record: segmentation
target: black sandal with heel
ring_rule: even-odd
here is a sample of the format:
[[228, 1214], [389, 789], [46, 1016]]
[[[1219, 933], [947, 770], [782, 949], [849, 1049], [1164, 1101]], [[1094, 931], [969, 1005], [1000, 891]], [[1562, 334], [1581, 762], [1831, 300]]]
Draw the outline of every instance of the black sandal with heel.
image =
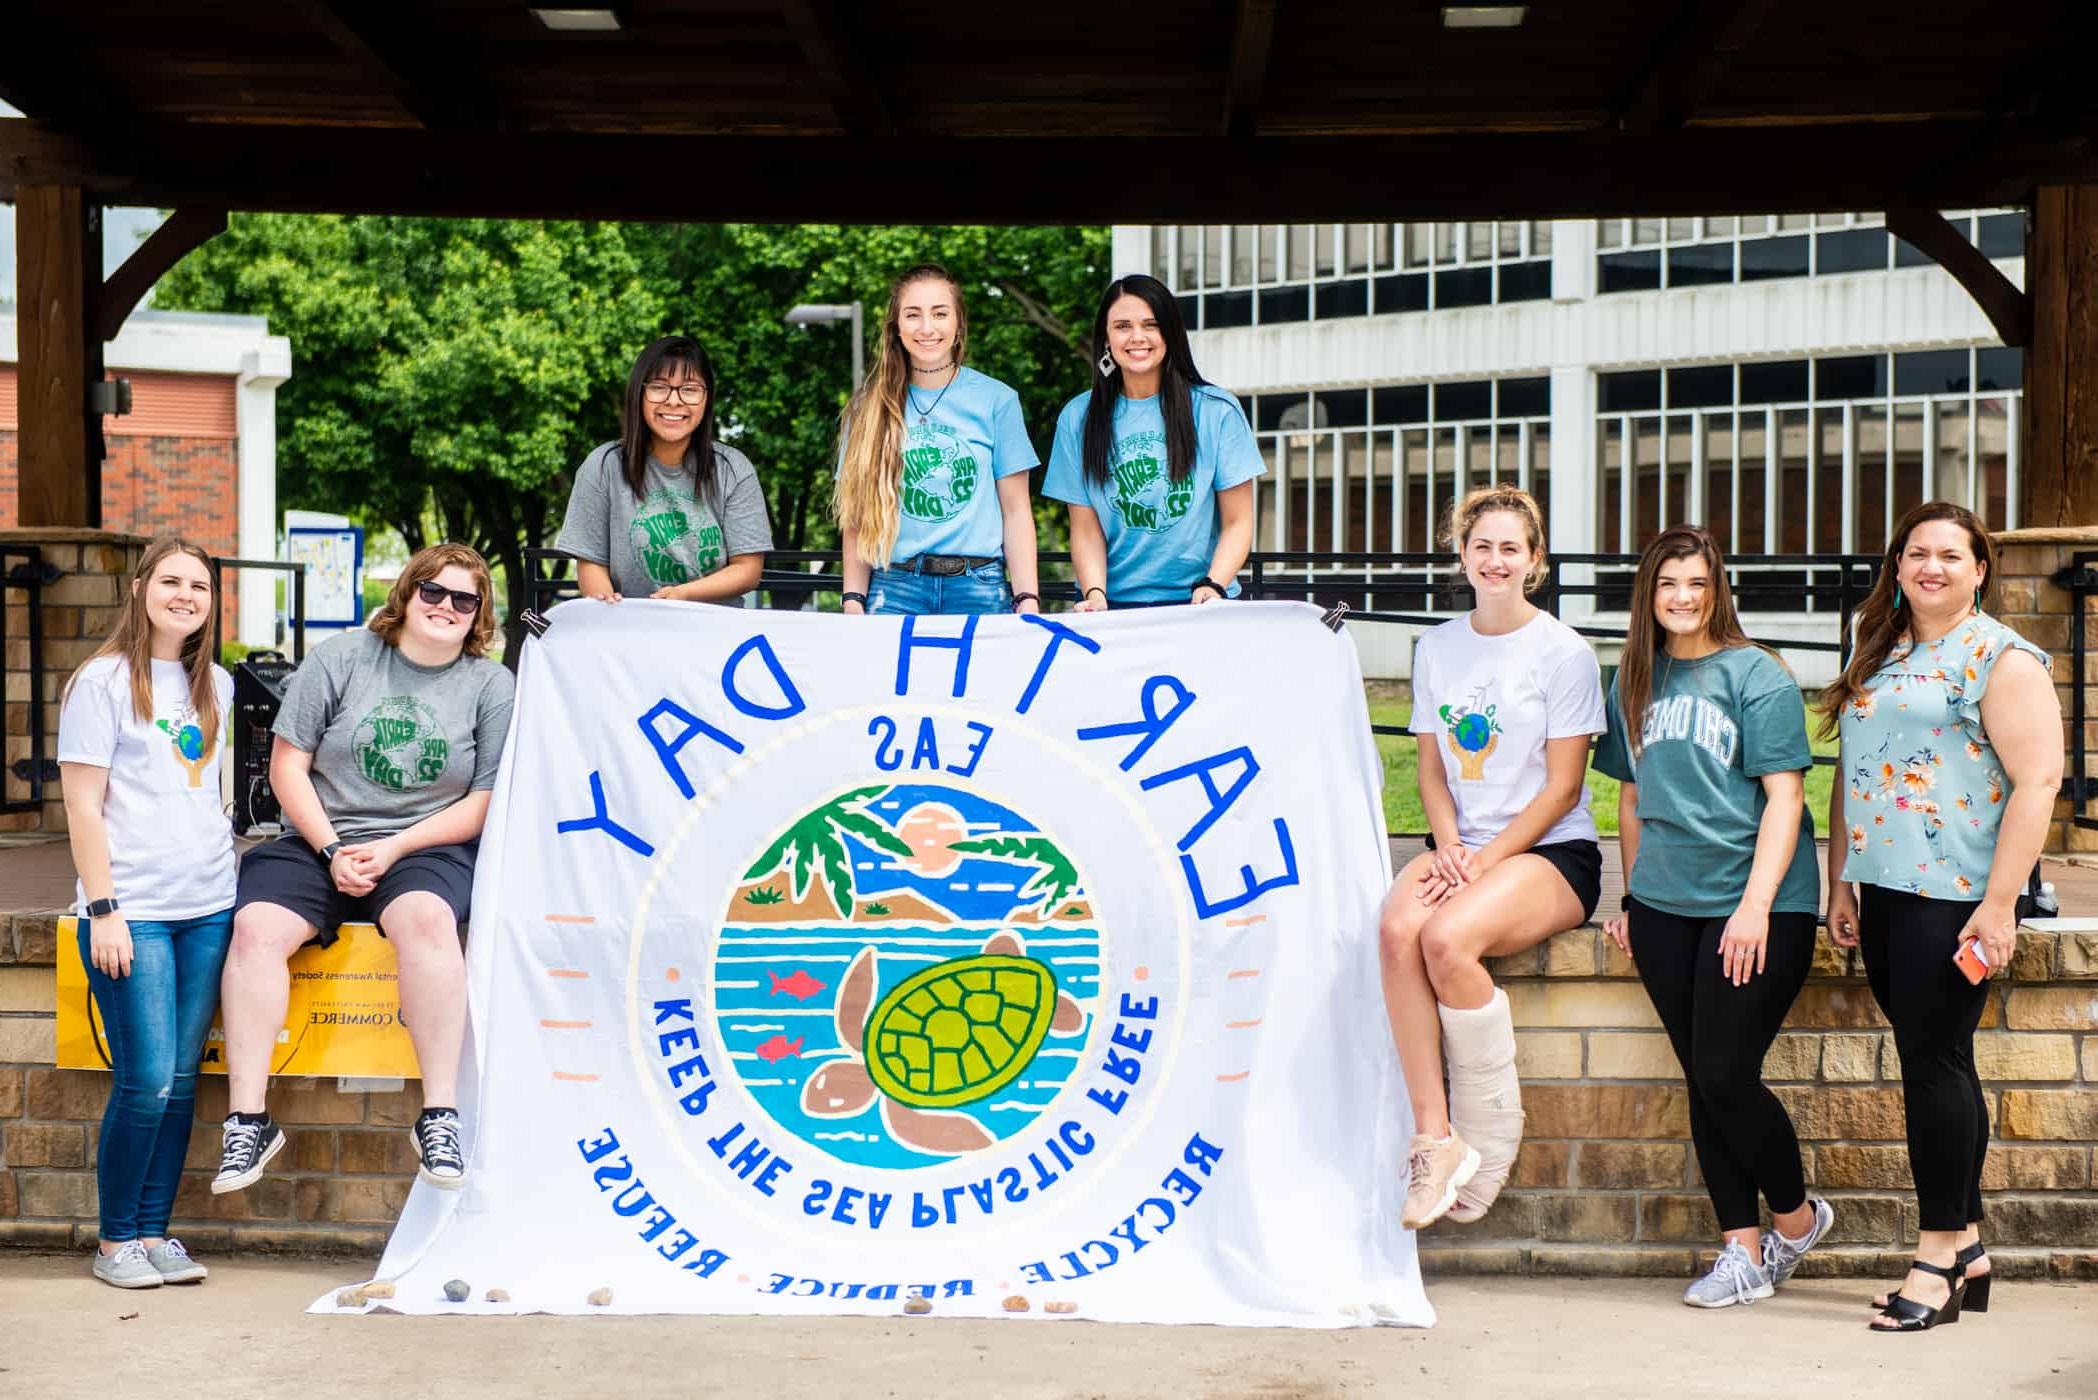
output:
[[[1966, 1278], [1962, 1311], [1985, 1314], [1988, 1310], [1992, 1272]], [[1960, 1250], [1954, 1264], [1964, 1272], [1986, 1257], [1983, 1245], [1978, 1241]]]
[[1949, 1297], [1943, 1306], [1934, 1308], [1915, 1301], [1898, 1292], [1892, 1295], [1880, 1315], [1893, 1320], [1896, 1326], [1885, 1328], [1874, 1326], [1872, 1330], [1887, 1332], [1915, 1332], [1929, 1329], [1938, 1325], [1958, 1322], [1967, 1290], [1963, 1264], [1957, 1261], [1952, 1266], [1938, 1266], [1920, 1258], [1912, 1261], [1912, 1269], [1945, 1278], [1949, 1286]]

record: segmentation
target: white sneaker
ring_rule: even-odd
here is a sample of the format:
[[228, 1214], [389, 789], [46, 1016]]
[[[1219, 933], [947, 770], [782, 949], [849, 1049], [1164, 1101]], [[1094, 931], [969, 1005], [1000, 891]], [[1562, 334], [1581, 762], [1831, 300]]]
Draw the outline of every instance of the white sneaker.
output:
[[1740, 1304], [1746, 1305], [1772, 1296], [1774, 1289], [1769, 1276], [1740, 1243], [1729, 1241], [1709, 1273], [1691, 1285], [1682, 1297], [1690, 1307], [1719, 1308]]
[[95, 1253], [92, 1266], [93, 1276], [115, 1287], [130, 1289], [157, 1288], [164, 1282], [161, 1274], [149, 1261], [144, 1246], [136, 1239], [121, 1244], [115, 1252], [105, 1254], [98, 1248]]

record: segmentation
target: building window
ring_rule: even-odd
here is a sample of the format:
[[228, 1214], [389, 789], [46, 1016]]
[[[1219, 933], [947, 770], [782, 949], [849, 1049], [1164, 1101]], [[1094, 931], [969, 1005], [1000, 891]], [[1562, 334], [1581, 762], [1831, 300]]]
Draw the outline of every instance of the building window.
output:
[[1255, 549], [1269, 551], [1443, 553], [1437, 534], [1451, 502], [1474, 487], [1511, 482], [1545, 501], [1549, 495], [1549, 378], [1530, 377], [1256, 395], [1248, 411], [1269, 470], [1256, 486]]
[[[1837, 214], [1655, 219], [1608, 219], [1597, 221], [1597, 287], [1602, 293], [1649, 290], [1870, 271], [1927, 264], [1929, 259], [1885, 230], [1883, 215], [1874, 212]], [[1945, 217], [1990, 258], [2020, 257], [2024, 254], [2025, 218], [2021, 212], [1955, 211]]]
[[[1598, 375], [1598, 551], [1636, 554], [1667, 524], [1702, 521], [1730, 554], [1871, 554], [1883, 550], [1895, 519], [1924, 500], [1945, 499], [1967, 505], [1993, 529], [2015, 528], [2022, 390], [2019, 353], [1997, 346], [1633, 371]], [[1769, 610], [1796, 611], [1798, 607], [1765, 602]]]
[[1257, 225], [1153, 227], [1150, 236], [1151, 273], [1175, 288], [1192, 329], [1329, 320], [1550, 298], [1550, 223], [1502, 221], [1452, 224]]

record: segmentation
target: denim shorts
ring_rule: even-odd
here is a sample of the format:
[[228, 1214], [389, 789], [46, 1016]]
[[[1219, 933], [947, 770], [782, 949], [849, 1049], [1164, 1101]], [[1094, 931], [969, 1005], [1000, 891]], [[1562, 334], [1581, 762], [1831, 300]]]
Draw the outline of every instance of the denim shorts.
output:
[[894, 615], [959, 615], [1010, 612], [1011, 598], [1002, 561], [993, 561], [954, 575], [923, 574], [884, 568], [873, 571], [868, 587], [868, 613]]

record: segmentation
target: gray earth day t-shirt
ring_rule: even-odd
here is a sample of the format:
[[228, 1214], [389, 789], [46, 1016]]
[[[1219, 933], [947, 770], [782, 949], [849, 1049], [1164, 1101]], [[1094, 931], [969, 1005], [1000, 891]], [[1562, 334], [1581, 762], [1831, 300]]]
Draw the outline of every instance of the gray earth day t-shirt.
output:
[[320, 644], [294, 672], [272, 732], [313, 755], [310, 778], [339, 838], [350, 841], [396, 834], [474, 792], [494, 787], [513, 702], [514, 680], [508, 670], [493, 660], [463, 656], [443, 667], [420, 667], [369, 629], [358, 629]]
[[[1688, 662], [1657, 654], [1652, 697], [1643, 720], [1641, 750], [1634, 767], [1616, 683], [1607, 698], [1607, 730], [1596, 747], [1592, 766], [1603, 774], [1638, 784], [1637, 811], [1642, 831], [1628, 892], [1642, 904], [1687, 917], [1718, 918], [1734, 913], [1747, 886], [1766, 796], [1759, 778], [1770, 773], [1805, 770], [1813, 764], [1798, 683], [1780, 662], [1757, 646], [1737, 646]], [[1797, 847], [1773, 903], [1773, 912], [1816, 913], [1821, 906], [1812, 812], [1803, 808]]]
[[555, 547], [580, 560], [607, 567], [615, 589], [626, 597], [646, 597], [661, 588], [694, 580], [719, 569], [732, 556], [769, 551], [773, 545], [764, 498], [754, 465], [737, 449], [720, 444], [715, 448], [721, 476], [720, 514], [695, 489], [691, 472], [667, 467], [651, 458], [645, 469], [643, 498], [637, 501], [621, 470], [621, 448], [608, 442], [593, 450], [580, 465]]

